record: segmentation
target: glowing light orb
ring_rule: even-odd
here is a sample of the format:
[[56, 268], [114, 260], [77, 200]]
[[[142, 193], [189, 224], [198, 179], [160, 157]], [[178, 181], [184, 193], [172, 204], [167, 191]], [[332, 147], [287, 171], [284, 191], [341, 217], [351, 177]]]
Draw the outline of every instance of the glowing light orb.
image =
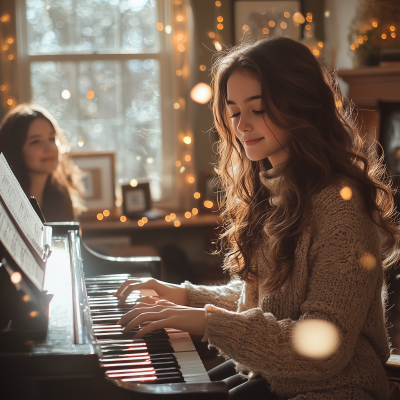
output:
[[102, 213], [98, 213], [97, 215], [97, 219], [100, 221], [103, 220], [104, 217]]
[[376, 266], [377, 264], [376, 259], [372, 254], [368, 253], [364, 253], [360, 258], [360, 265], [367, 270], [373, 270]]
[[175, 227], [179, 227], [181, 224], [181, 222], [177, 220], [175, 222], [174, 220], [174, 225]]
[[165, 216], [166, 223], [167, 222], [171, 222], [171, 217], [167, 215], [168, 216]]
[[198, 209], [197, 208], [193, 208], [192, 210], [192, 214], [195, 215], [199, 214], [198, 213]]
[[22, 275], [18, 272], [14, 272], [10, 277], [11, 282], [15, 284], [16, 284], [20, 283], [22, 279]]
[[66, 89], [62, 91], [61, 96], [64, 99], [68, 100], [71, 96], [71, 94], [69, 90]]
[[108, 210], [104, 210], [103, 213], [104, 216], [107, 217], [110, 215], [110, 211]]
[[194, 194], [194, 198], [199, 199], [201, 195], [200, 194], [199, 192], [195, 192]]
[[183, 139], [183, 142], [186, 144], [190, 144], [192, 140], [191, 139], [189, 136], [185, 136]]
[[337, 328], [330, 322], [322, 320], [304, 320], [297, 323], [293, 331], [293, 344], [295, 349], [300, 355], [316, 359], [322, 359], [330, 356], [337, 350], [339, 343], [339, 336]]
[[191, 218], [191, 213], [189, 212], [185, 212], [184, 216], [185, 214], [185, 218]]
[[293, 21], [299, 24], [303, 24], [305, 22], [305, 18], [304, 17], [300, 12], [296, 12], [293, 16]]
[[126, 222], [127, 219], [126, 216], [121, 216], [120, 219], [121, 222]]
[[130, 186], [132, 187], [136, 187], [138, 185], [138, 181], [136, 179], [132, 179], [130, 182]]
[[211, 88], [208, 84], [201, 82], [203, 83], [199, 83], [193, 87], [190, 93], [190, 96], [192, 100], [198, 103], [202, 104], [206, 104], [210, 100], [212, 95]]
[[171, 213], [170, 216], [171, 220], [172, 220], [176, 219], [176, 214], [175, 213]]
[[346, 186], [340, 190], [340, 195], [342, 198], [342, 199], [347, 201], [351, 199], [352, 197], [352, 192], [350, 188]]

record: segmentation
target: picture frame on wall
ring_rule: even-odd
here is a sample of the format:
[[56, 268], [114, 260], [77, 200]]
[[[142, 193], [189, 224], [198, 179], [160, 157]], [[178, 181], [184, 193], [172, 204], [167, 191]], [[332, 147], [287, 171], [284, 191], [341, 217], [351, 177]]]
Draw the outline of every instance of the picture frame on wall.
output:
[[123, 215], [129, 218], [141, 217], [148, 214], [147, 213], [152, 207], [151, 197], [150, 186], [149, 182], [143, 182], [136, 185], [137, 186], [132, 186], [129, 184], [123, 185], [121, 186], [123, 199], [122, 204]]
[[[215, 171], [211, 170], [209, 171], [205, 171], [201, 174], [200, 183], [200, 208], [199, 206], [201, 212], [212, 212], [218, 210], [218, 191], [220, 190], [220, 186], [217, 180], [215, 179], [217, 175]], [[212, 202], [213, 205], [205, 203], [207, 202]]]
[[87, 209], [85, 213], [96, 213], [108, 210], [112, 215], [116, 210], [115, 202], [116, 198], [115, 193], [115, 157], [114, 153], [98, 152], [92, 152], [90, 153], [68, 153], [68, 156], [75, 165], [79, 167], [81, 175], [82, 191], [81, 196]]
[[297, 41], [301, 40], [302, 34], [301, 30], [303, 26], [293, 20], [293, 15], [297, 12], [302, 12], [302, 2], [298, 0], [288, 1], [250, 1], [236, 0], [234, 3], [234, 38], [235, 44], [240, 44], [243, 39], [248, 40], [255, 41], [260, 38], [272, 36], [285, 36]]

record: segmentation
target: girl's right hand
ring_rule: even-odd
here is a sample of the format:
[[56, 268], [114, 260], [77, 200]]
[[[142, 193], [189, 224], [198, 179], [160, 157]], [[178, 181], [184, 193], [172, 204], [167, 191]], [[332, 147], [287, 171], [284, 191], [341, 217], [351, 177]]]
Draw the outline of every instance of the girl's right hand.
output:
[[153, 290], [157, 293], [158, 299], [162, 300], [166, 300], [178, 305], [186, 306], [189, 305], [189, 301], [188, 292], [186, 288], [179, 285], [169, 283], [156, 280], [152, 278], [144, 278], [140, 279], [129, 279], [123, 283], [114, 296], [118, 297], [120, 302], [124, 302], [132, 291], [137, 290], [144, 289], [148, 289]]

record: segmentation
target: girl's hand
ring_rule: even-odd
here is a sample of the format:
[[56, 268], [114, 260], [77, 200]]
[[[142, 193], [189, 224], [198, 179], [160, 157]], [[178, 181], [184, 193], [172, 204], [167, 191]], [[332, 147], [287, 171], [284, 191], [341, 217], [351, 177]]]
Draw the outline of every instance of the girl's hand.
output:
[[[189, 299], [187, 289], [179, 285], [164, 282], [156, 280], [152, 278], [143, 278], [141, 279], [129, 279], [121, 285], [118, 291], [113, 295], [119, 298], [120, 302], [124, 302], [132, 291], [136, 290], [145, 289], [149, 289], [154, 290], [157, 294], [159, 299], [167, 300], [171, 302], [175, 305], [189, 305]], [[143, 297], [140, 301], [143, 301], [147, 298]]]
[[134, 339], [139, 339], [148, 333], [152, 331], [164, 328], [173, 328], [199, 335], [204, 335], [206, 323], [206, 313], [205, 309], [187, 307], [174, 304], [165, 300], [161, 300], [152, 305], [143, 303], [139, 304], [121, 318], [117, 324], [126, 325], [124, 332], [128, 332], [144, 322], [150, 321], [154, 321], [145, 326], [135, 334]]

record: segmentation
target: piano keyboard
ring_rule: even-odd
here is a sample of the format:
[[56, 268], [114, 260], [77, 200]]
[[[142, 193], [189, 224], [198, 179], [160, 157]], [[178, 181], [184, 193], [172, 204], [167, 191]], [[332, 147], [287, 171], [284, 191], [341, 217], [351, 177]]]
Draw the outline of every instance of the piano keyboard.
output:
[[94, 336], [101, 349], [102, 355], [100, 365], [104, 370], [106, 377], [116, 379], [122, 382], [139, 382], [157, 384], [187, 382], [185, 383], [210, 382], [209, 377], [193, 344], [188, 333], [172, 329], [163, 329], [151, 332], [140, 339], [131, 339], [139, 329], [135, 329], [128, 333], [123, 333], [124, 326], [117, 325], [118, 320], [135, 305], [136, 300], [144, 295], [152, 295], [154, 291], [143, 292], [135, 291], [128, 298], [125, 305], [119, 305], [117, 298], [113, 296], [122, 283], [131, 276], [121, 274], [117, 275], [102, 275], [85, 279]]

